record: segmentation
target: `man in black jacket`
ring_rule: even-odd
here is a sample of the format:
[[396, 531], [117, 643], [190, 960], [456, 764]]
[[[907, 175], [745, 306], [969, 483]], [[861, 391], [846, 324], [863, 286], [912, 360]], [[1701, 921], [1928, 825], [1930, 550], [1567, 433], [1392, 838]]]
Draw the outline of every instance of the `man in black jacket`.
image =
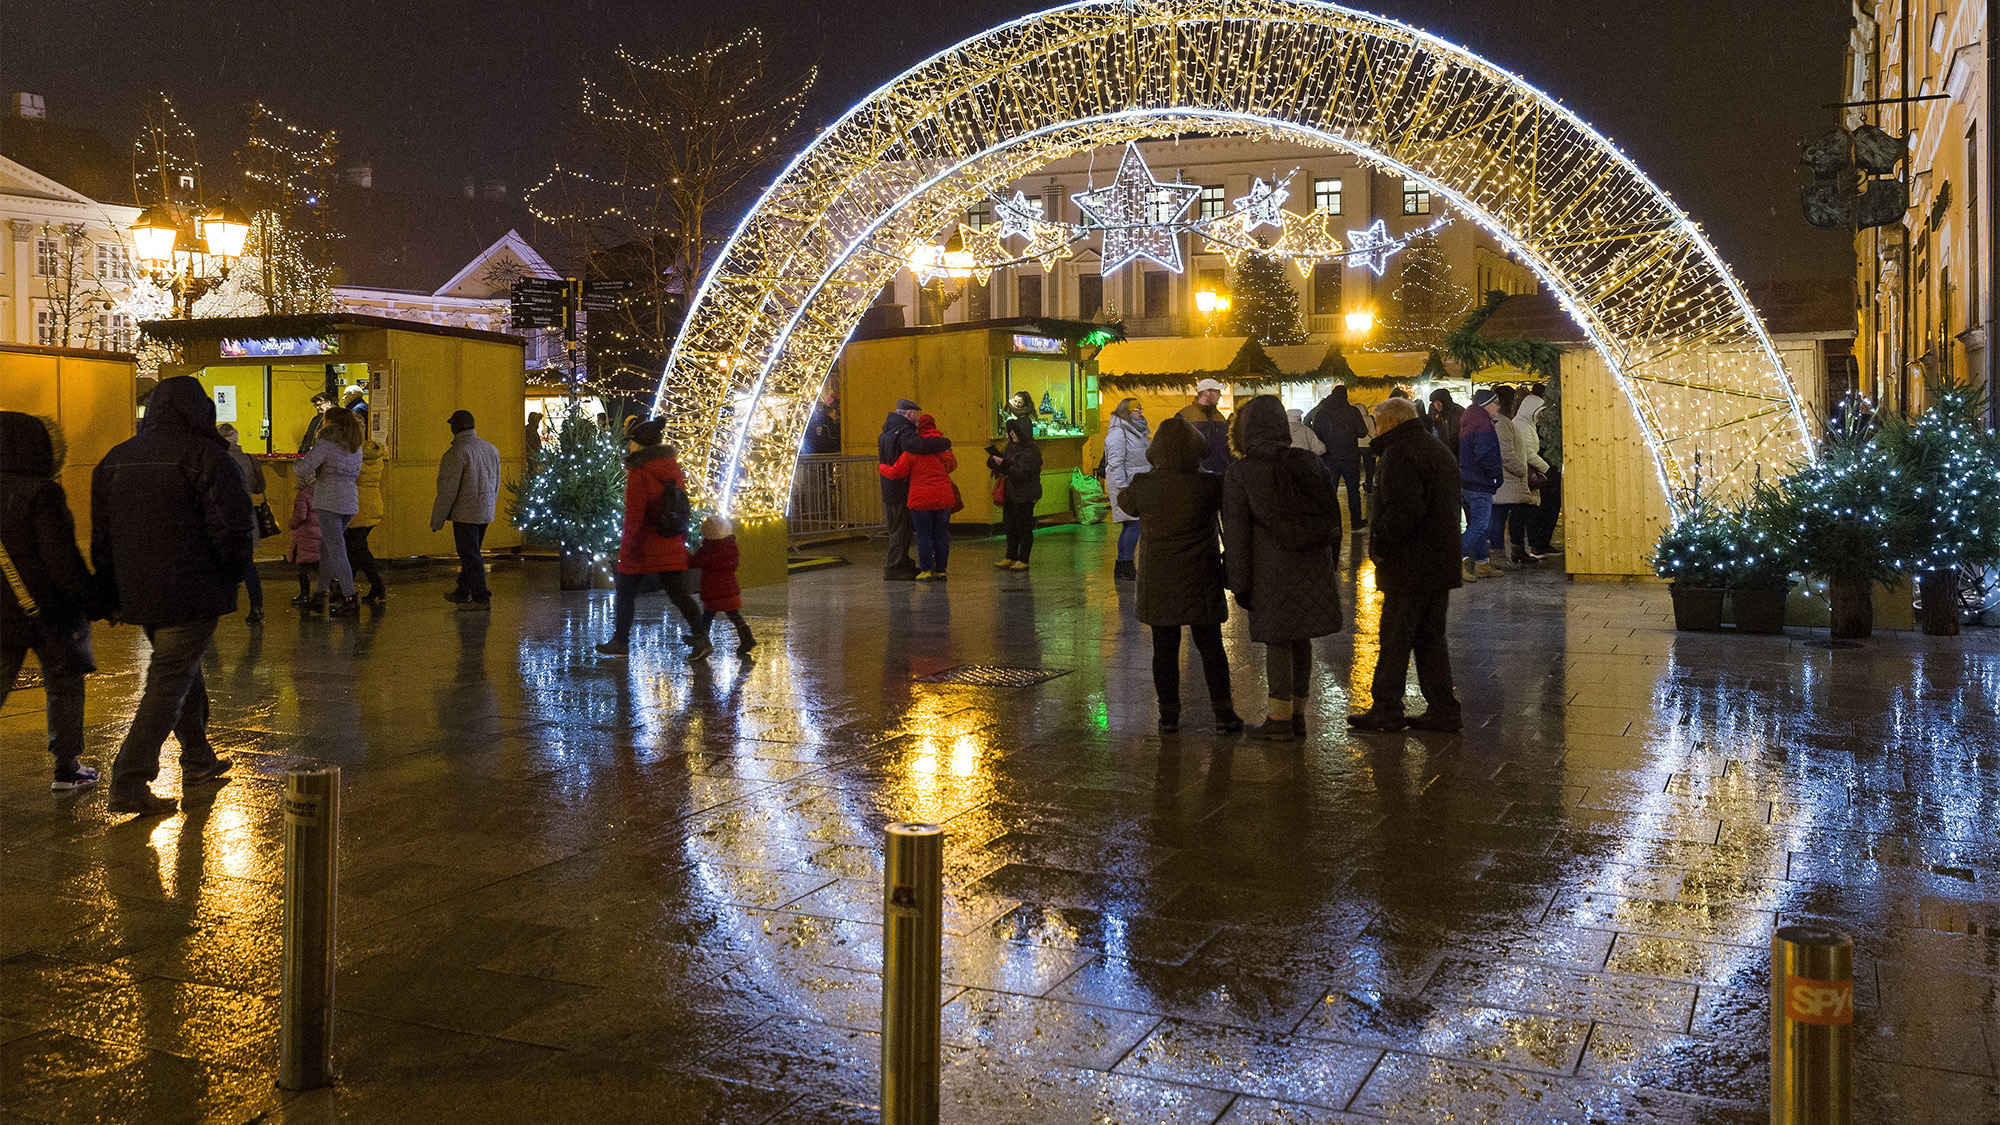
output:
[[[1462, 725], [1460, 706], [1454, 695], [1446, 633], [1449, 592], [1461, 584], [1459, 479], [1456, 461], [1420, 424], [1414, 402], [1393, 397], [1374, 407], [1377, 435], [1373, 444], [1379, 454], [1376, 505], [1370, 539], [1376, 586], [1383, 594], [1377, 662], [1372, 687], [1372, 707], [1349, 717], [1350, 725], [1363, 730], [1394, 731], [1407, 726], [1423, 730], [1458, 731]], [[1405, 718], [1404, 695], [1408, 665], [1414, 651], [1419, 683], [1429, 709], [1422, 715]]]
[[[907, 476], [900, 479], [881, 478], [881, 486], [885, 518], [889, 540], [884, 576], [887, 581], [913, 581], [919, 571], [909, 555], [914, 536], [914, 527], [907, 504], [910, 480]], [[921, 412], [917, 404], [907, 399], [899, 399], [895, 410], [888, 415], [878, 439], [878, 460], [883, 465], [893, 465], [904, 452], [916, 454], [935, 454], [950, 448], [950, 440], [944, 437], [924, 438], [919, 436], [916, 423]]]
[[155, 796], [148, 787], [158, 776], [160, 750], [169, 732], [179, 740], [183, 788], [222, 777], [231, 763], [217, 756], [205, 733], [209, 704], [199, 662], [221, 616], [237, 610], [237, 587], [252, 559], [255, 522], [244, 481], [215, 425], [215, 406], [197, 380], [184, 376], [163, 380], [150, 395], [138, 435], [110, 449], [94, 472], [92, 484], [92, 555], [103, 600], [120, 621], [142, 625], [153, 650], [140, 703], [113, 765], [109, 805], [112, 811], [164, 816], [176, 810], [176, 801]]
[[1361, 442], [1369, 440], [1369, 428], [1360, 408], [1350, 403], [1348, 386], [1336, 382], [1328, 396], [1315, 407], [1307, 421], [1324, 446], [1323, 461], [1337, 489], [1344, 480], [1348, 501], [1348, 516], [1351, 529], [1356, 530], [1368, 526], [1361, 499], [1362, 471]]
[[28, 652], [33, 649], [41, 666], [49, 748], [55, 760], [53, 791], [83, 790], [97, 782], [98, 772], [78, 759], [84, 747], [85, 675], [91, 669], [86, 641], [88, 619], [102, 616], [91, 577], [77, 548], [74, 523], [62, 486], [54, 479], [58, 468], [50, 432], [39, 419], [24, 413], [0, 411], [0, 542], [10, 565], [0, 585], [0, 703], [9, 695]]

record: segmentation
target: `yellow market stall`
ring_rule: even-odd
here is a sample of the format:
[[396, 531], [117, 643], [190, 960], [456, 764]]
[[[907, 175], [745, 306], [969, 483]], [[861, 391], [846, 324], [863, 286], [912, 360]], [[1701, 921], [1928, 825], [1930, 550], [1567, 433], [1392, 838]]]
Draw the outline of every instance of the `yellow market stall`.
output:
[[[180, 346], [183, 362], [162, 365], [161, 376], [188, 374], [200, 379], [218, 403], [218, 420], [235, 424], [244, 449], [266, 460], [270, 502], [283, 524], [294, 496], [290, 468], [314, 416], [313, 394], [358, 389], [368, 401], [369, 437], [388, 449], [383, 477], [384, 521], [370, 539], [374, 553], [386, 558], [452, 554], [450, 529], [434, 533], [428, 528], [439, 459], [453, 438], [446, 421], [459, 408], [473, 413], [481, 436], [499, 448], [504, 478], [513, 481], [524, 473], [525, 342], [510, 335], [362, 315], [307, 314], [151, 322], [143, 326], [148, 336]], [[504, 488], [499, 511], [485, 541], [488, 549], [518, 547], [522, 536], [506, 521]], [[281, 542], [266, 544], [266, 555], [284, 550]]]
[[0, 407], [56, 420], [65, 451], [60, 479], [75, 518], [79, 541], [87, 544], [90, 534], [90, 484], [92, 473], [107, 451], [136, 432], [136, 361], [128, 354], [78, 349], [0, 343]]

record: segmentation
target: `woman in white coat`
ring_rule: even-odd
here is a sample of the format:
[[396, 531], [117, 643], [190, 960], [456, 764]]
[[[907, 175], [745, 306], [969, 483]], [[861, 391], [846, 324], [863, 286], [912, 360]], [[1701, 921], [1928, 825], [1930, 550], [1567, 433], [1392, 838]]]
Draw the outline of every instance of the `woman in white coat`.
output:
[[[1532, 561], [1525, 548], [1526, 527], [1539, 499], [1529, 480], [1530, 471], [1544, 473], [1548, 465], [1538, 454], [1539, 442], [1530, 429], [1525, 435], [1517, 420], [1517, 388], [1503, 385], [1495, 389], [1502, 407], [1500, 417], [1495, 419], [1495, 429], [1501, 448], [1504, 472], [1502, 485], [1495, 494], [1489, 536], [1489, 561], [1503, 568]], [[1510, 560], [1508, 545], [1510, 538], [1513, 546]]]
[[[1115, 498], [1131, 485], [1133, 477], [1150, 469], [1147, 452], [1150, 441], [1150, 428], [1138, 399], [1129, 397], [1122, 400], [1113, 411], [1104, 441], [1107, 496]], [[1117, 559], [1114, 568], [1114, 578], [1120, 580], [1136, 579], [1134, 555], [1139, 539], [1139, 518], [1114, 503], [1111, 512], [1120, 529]]]

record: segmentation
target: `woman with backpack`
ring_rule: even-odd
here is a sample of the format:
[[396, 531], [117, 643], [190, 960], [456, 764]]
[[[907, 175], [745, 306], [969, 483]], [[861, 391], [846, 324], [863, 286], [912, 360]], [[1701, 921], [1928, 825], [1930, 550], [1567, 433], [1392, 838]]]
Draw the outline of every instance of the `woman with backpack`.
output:
[[1249, 731], [1253, 737], [1287, 742], [1305, 734], [1304, 708], [1312, 670], [1311, 639], [1341, 630], [1343, 613], [1336, 582], [1336, 546], [1341, 537], [1341, 520], [1332, 484], [1312, 453], [1293, 447], [1289, 421], [1279, 397], [1260, 394], [1241, 407], [1230, 424], [1230, 444], [1237, 458], [1225, 477], [1222, 516], [1227, 584], [1238, 604], [1249, 613], [1252, 640], [1265, 644], [1269, 703], [1266, 721]]
[[1005, 556], [995, 565], [1000, 569], [1028, 570], [1036, 522], [1035, 507], [1042, 497], [1042, 451], [1033, 438], [1032, 421], [1016, 417], [1006, 421], [1007, 446], [1000, 449], [988, 448], [988, 464], [996, 479], [996, 496], [1001, 502], [1006, 548]]
[[[625, 458], [626, 478], [622, 535], [614, 578], [613, 637], [595, 647], [598, 653], [609, 656], [627, 656], [638, 594], [648, 577], [657, 575], [665, 594], [687, 622], [689, 633], [695, 636], [690, 660], [700, 660], [713, 651], [700, 630], [701, 611], [685, 588], [685, 576], [689, 566], [685, 523], [687, 511], [683, 473], [672, 447], [663, 444], [665, 420], [653, 419], [632, 425], [627, 436], [636, 449]], [[681, 523], [678, 529], [668, 526], [676, 519]]]
[[1138, 398], [1126, 397], [1114, 409], [1104, 439], [1104, 473], [1107, 496], [1112, 502], [1112, 519], [1119, 525], [1114, 580], [1132, 580], [1136, 578], [1135, 557], [1141, 534], [1139, 516], [1125, 509], [1119, 499], [1136, 477], [1148, 469], [1149, 425]]

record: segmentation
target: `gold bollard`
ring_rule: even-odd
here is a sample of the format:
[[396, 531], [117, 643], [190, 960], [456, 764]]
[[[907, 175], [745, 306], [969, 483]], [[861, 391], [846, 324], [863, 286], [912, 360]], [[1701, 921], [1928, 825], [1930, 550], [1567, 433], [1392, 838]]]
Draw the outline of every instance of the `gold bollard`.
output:
[[284, 804], [286, 838], [278, 1082], [286, 1090], [305, 1090], [331, 1084], [334, 1078], [332, 1042], [340, 769], [331, 766], [288, 771]]
[[1852, 939], [1839, 931], [1819, 925], [1795, 925], [1778, 928], [1772, 940], [1771, 1125], [1851, 1125], [1853, 1029]]
[[899, 823], [885, 827], [885, 898], [884, 902], [881, 1107], [883, 1125], [937, 1125], [940, 1109], [942, 897], [941, 893], [943, 828], [931, 824]]

